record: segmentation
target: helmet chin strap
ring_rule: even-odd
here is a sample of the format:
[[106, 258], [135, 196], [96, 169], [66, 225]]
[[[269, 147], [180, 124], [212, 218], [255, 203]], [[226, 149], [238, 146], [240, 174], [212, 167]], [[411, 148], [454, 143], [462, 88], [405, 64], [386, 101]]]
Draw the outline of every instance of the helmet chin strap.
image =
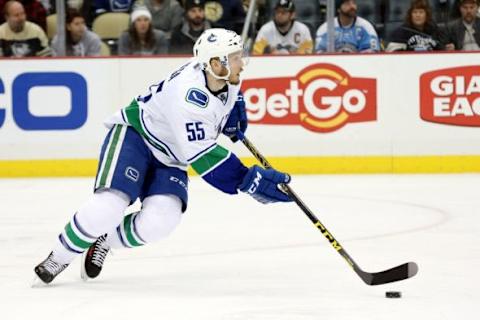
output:
[[226, 64], [225, 66], [228, 72], [227, 71], [227, 75], [223, 76], [220, 76], [216, 74], [215, 73], [212, 69], [210, 63], [208, 65], [206, 69], [213, 77], [219, 80], [224, 80], [228, 82], [231, 72], [229, 65], [228, 57], [226, 57]]
[[213, 77], [219, 80], [223, 80], [228, 81], [230, 76], [231, 72], [230, 68], [227, 65], [226, 67], [228, 71], [227, 75], [223, 76], [220, 76], [216, 74], [215, 73], [211, 68], [210, 64], [206, 69]]

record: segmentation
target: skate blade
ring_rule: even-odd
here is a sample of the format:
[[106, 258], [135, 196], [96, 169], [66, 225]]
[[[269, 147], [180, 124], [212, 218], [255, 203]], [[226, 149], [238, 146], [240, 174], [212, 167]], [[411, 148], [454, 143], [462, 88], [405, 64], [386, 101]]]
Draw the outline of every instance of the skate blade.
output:
[[43, 282], [36, 274], [32, 280], [31, 284], [31, 288], [39, 288], [48, 286], [48, 284], [44, 282]]
[[86, 256], [86, 252], [82, 254], [82, 257], [80, 267], [80, 275], [81, 279], [85, 282], [87, 282], [89, 279], [88, 275], [86, 273], [85, 266], [84, 268]]

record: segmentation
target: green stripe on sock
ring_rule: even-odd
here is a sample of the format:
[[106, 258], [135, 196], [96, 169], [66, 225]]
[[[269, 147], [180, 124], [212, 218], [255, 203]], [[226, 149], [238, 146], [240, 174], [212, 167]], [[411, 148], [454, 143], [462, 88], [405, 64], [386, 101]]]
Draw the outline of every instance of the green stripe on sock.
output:
[[124, 219], [124, 227], [125, 233], [127, 240], [131, 246], [136, 246], [134, 247], [142, 246], [142, 244], [138, 242], [137, 242], [132, 233], [133, 214], [129, 214], [131, 215], [127, 215]]
[[195, 161], [191, 165], [194, 170], [200, 175], [201, 175], [207, 172], [212, 168], [216, 166], [220, 162], [226, 160], [229, 154], [228, 150], [218, 145], [216, 147]]
[[107, 157], [105, 163], [99, 185], [99, 187], [105, 187], [108, 175], [115, 151], [119, 138], [122, 128], [122, 126], [118, 125], [117, 125], [114, 130], [111, 137], [112, 141], [110, 148], [106, 156]]
[[72, 228], [71, 223], [68, 223], [65, 228], [66, 234], [69, 240], [76, 246], [80, 248], [85, 249], [89, 248], [92, 245], [93, 241], [92, 243], [85, 241], [76, 235], [74, 230]]

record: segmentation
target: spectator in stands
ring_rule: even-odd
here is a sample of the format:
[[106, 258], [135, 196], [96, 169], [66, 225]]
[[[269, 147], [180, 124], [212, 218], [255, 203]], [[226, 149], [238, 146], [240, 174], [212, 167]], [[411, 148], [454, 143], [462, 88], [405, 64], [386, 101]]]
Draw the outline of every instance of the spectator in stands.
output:
[[[17, 2], [19, 2], [23, 5], [27, 20], [34, 23], [38, 25], [46, 32], [46, 14], [47, 16], [46, 10], [43, 6], [41, 2], [37, 0], [21, 0]], [[4, 8], [9, 0], [0, 0], [0, 12], [4, 12]], [[4, 16], [0, 14], [0, 24], [6, 21]]]
[[[357, 5], [356, 0], [335, 0], [336, 10], [338, 14], [335, 20], [335, 35], [334, 48], [335, 52], [375, 52], [380, 50], [377, 33], [371, 23], [361, 17], [357, 16]], [[327, 51], [327, 21], [318, 28], [316, 35], [316, 47], [315, 51], [319, 53]]]
[[175, 28], [182, 24], [184, 11], [177, 0], [136, 0], [134, 7], [139, 6], [145, 6], [150, 12], [152, 16], [152, 22], [154, 29], [158, 29], [163, 31], [167, 34], [167, 38], [170, 39], [171, 33]]
[[295, 6], [292, 0], [278, 0], [275, 6], [273, 20], [263, 25], [259, 31], [254, 44], [253, 51], [253, 55], [268, 54], [307, 54], [312, 53], [313, 47], [313, 43], [309, 29], [305, 24], [295, 20]]
[[198, 38], [203, 32], [205, 30], [211, 28], [210, 22], [207, 21], [205, 17], [205, 0], [186, 0], [184, 5], [185, 9], [185, 17], [182, 25], [177, 27], [172, 33], [170, 43], [169, 52], [173, 54], [193, 54], [193, 48], [194, 44]]
[[[65, 56], [101, 56], [101, 40], [97, 34], [87, 29], [84, 18], [78, 10], [74, 9], [68, 9], [66, 13], [65, 34], [66, 41], [65, 50]], [[60, 55], [60, 42], [57, 34], [52, 41], [52, 47], [53, 55], [56, 56]]]
[[479, 6], [479, 0], [460, 0], [460, 8], [461, 18], [453, 21], [448, 24], [445, 29], [445, 41], [447, 50], [462, 50], [466, 51], [473, 50], [480, 50], [480, 19], [477, 15]]
[[129, 28], [127, 31], [123, 32], [119, 39], [118, 46], [118, 55], [147, 55], [166, 54], [168, 51], [168, 40], [165, 32], [153, 28], [152, 21], [152, 16], [149, 10], [145, 7], [136, 7], [131, 14], [131, 23]]
[[386, 51], [401, 51], [405, 50], [410, 51], [422, 51], [443, 50], [444, 46], [441, 41], [442, 37], [441, 32], [432, 18], [432, 10], [429, 4], [428, 0], [413, 0], [407, 12], [405, 23], [392, 33], [391, 40], [386, 49]]
[[44, 31], [37, 25], [26, 20], [26, 14], [23, 5], [17, 1], [8, 1], [5, 5], [4, 9], [6, 22], [0, 25], [0, 56], [11, 57], [42, 56], [47, 56], [51, 54], [50, 48], [48, 45], [48, 39]]
[[242, 0], [207, 0], [205, 5], [205, 9], [206, 15], [207, 20], [211, 21], [213, 27], [219, 27], [228, 29], [236, 31], [240, 35], [242, 32], [246, 14], [244, 9]]

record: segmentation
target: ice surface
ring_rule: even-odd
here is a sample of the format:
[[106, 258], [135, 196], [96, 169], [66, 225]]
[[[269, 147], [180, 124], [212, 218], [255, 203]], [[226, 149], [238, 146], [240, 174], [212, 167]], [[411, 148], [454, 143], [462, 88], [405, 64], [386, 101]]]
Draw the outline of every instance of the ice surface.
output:
[[[298, 208], [293, 204], [262, 205], [245, 195], [235, 197], [221, 194], [195, 176], [191, 179], [189, 208], [179, 228], [165, 241], [136, 249], [115, 251], [113, 256], [108, 257], [104, 271], [98, 280], [87, 282], [80, 281], [79, 258], [49, 286], [32, 289], [33, 267], [50, 253], [53, 241], [75, 211], [91, 192], [93, 179], [0, 179], [0, 200], [3, 205], [0, 214], [0, 319], [116, 319], [142, 320], [146, 319], [273, 320], [347, 319], [392, 320], [419, 319], [477, 319], [480, 299], [480, 174], [463, 175], [348, 175], [294, 176], [292, 187], [365, 271], [380, 271], [412, 260], [419, 264], [419, 275], [406, 281], [375, 287], [365, 285]], [[402, 299], [386, 299], [384, 293], [390, 290], [402, 291]]]

